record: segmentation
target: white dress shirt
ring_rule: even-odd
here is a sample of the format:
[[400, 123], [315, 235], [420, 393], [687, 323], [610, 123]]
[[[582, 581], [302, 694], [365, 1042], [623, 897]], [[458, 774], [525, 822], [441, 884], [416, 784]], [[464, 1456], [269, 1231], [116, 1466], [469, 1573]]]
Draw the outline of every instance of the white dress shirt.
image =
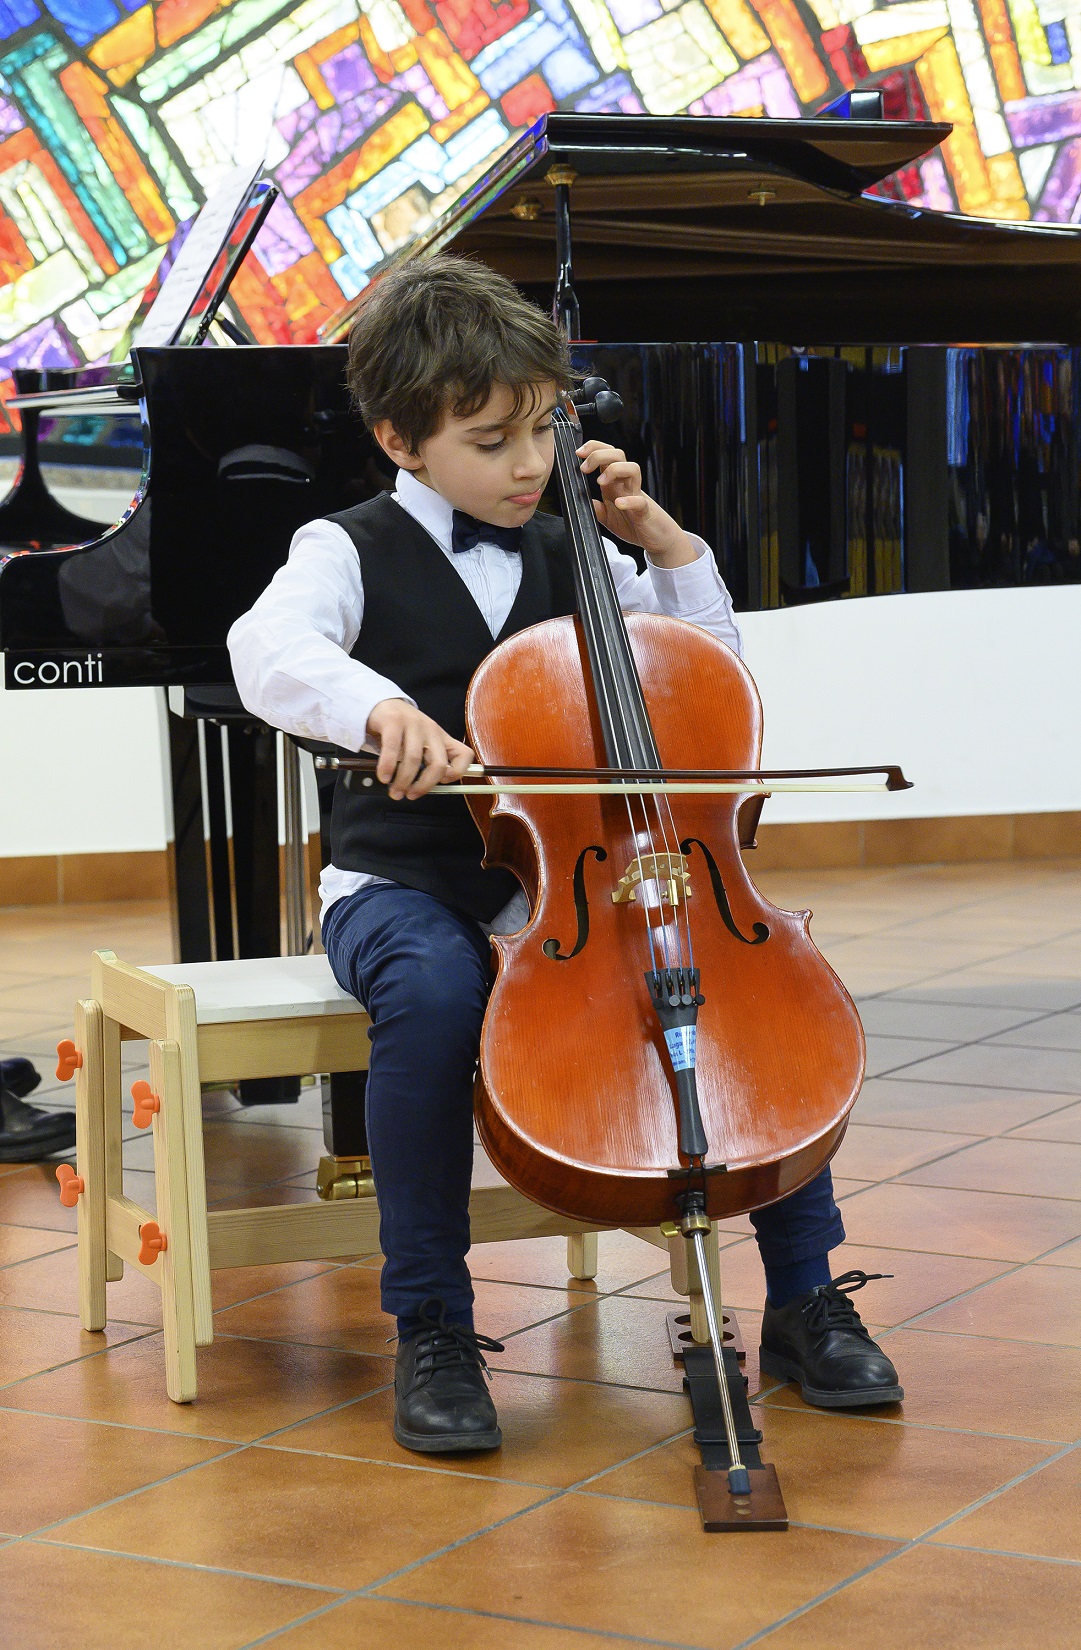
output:
[[[228, 642], [236, 684], [245, 707], [268, 723], [290, 733], [358, 751], [366, 746], [368, 714], [385, 698], [398, 698], [415, 703], [398, 685], [350, 656], [360, 633], [365, 604], [360, 561], [350, 537], [341, 526], [321, 518], [305, 525], [294, 534], [287, 561], [252, 607], [229, 629]], [[696, 623], [740, 654], [741, 640], [730, 597], [707, 546], [698, 538], [699, 560], [671, 570], [648, 564], [641, 575], [634, 560], [605, 538], [604, 544], [623, 611], [661, 613]], [[453, 508], [448, 501], [408, 472], [399, 470], [393, 499], [429, 533], [462, 579], [494, 637], [504, 627], [523, 577], [521, 555], [484, 542], [456, 555], [451, 546]], [[336, 900], [383, 878], [327, 865], [320, 882], [321, 917]], [[497, 933], [520, 927], [527, 911], [522, 894], [491, 925]]]

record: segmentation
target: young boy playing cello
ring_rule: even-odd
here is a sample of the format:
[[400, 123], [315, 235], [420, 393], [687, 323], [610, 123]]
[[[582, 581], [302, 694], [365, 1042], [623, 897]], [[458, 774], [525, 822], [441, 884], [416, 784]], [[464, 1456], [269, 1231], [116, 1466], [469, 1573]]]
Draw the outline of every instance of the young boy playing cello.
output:
[[[561, 520], [535, 512], [553, 465], [552, 409], [575, 382], [566, 345], [553, 323], [503, 278], [472, 262], [440, 255], [386, 275], [358, 315], [349, 344], [349, 386], [373, 437], [398, 468], [394, 491], [298, 530], [287, 563], [228, 637], [236, 680], [247, 709], [290, 733], [378, 753], [377, 773], [390, 795], [339, 784], [333, 802], [332, 861], [321, 877], [322, 937], [336, 979], [363, 1003], [372, 1021], [367, 1103], [368, 1141], [380, 1207], [383, 1308], [397, 1319], [395, 1437], [406, 1448], [430, 1453], [496, 1448], [502, 1439], [484, 1373], [483, 1350], [503, 1350], [473, 1329], [468, 1207], [473, 1149], [472, 1086], [490, 977], [489, 933], [513, 933], [528, 919], [526, 896], [508, 871], [482, 867], [482, 841], [463, 800], [431, 794], [439, 783], [462, 776], [474, 755], [464, 742], [466, 689], [477, 666], [501, 639], [542, 620], [575, 611], [572, 564]], [[834, 1408], [888, 1402], [901, 1397], [895, 1369], [864, 1329], [845, 1291], [831, 1282], [828, 1253], [845, 1238], [828, 1168], [799, 1192], [751, 1215], [767, 1275], [762, 1367], [800, 1382], [807, 1401]], [[622, 608], [688, 619], [739, 652], [740, 634], [712, 554], [642, 491], [640, 468], [607, 442], [589, 441], [578, 451], [583, 471], [598, 480], [600, 526], [645, 551], [646, 572], [604, 540]]]

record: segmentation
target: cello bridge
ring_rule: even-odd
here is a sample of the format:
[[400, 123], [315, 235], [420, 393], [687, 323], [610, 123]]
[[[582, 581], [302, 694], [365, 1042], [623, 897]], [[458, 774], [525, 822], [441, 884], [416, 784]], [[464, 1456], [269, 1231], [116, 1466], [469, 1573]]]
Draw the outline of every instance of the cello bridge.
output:
[[635, 902], [639, 885], [648, 882], [656, 882], [660, 895], [660, 903], [668, 903], [674, 907], [679, 905], [681, 898], [689, 899], [692, 893], [688, 858], [682, 854], [663, 853], [638, 856], [628, 865], [611, 896], [614, 904]]

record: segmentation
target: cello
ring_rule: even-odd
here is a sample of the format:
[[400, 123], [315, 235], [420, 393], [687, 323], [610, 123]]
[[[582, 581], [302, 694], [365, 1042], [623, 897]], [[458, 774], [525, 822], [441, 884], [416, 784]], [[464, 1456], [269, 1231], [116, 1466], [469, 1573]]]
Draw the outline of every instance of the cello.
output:
[[[863, 1078], [866, 1045], [855, 1004], [809, 937], [809, 915], [774, 908], [755, 888], [740, 858], [737, 793], [667, 793], [663, 777], [656, 789], [552, 795], [521, 789], [467, 798], [486, 843], [486, 862], [514, 871], [529, 896], [530, 919], [517, 934], [494, 937], [495, 978], [484, 1026], [474, 1101], [480, 1138], [496, 1167], [526, 1197], [561, 1214], [598, 1225], [646, 1227], [675, 1221], [697, 1255], [727, 1439], [733, 1526], [755, 1514], [752, 1488], [769, 1501], [771, 1468], [743, 1465], [704, 1246], [711, 1222], [774, 1202], [816, 1176], [838, 1148]], [[724, 644], [682, 620], [621, 612], [577, 450], [583, 438], [577, 410], [570, 400], [554, 414], [555, 465], [575, 574], [578, 616], [545, 621], [504, 641], [479, 666], [467, 695], [467, 739], [488, 774], [513, 762], [541, 770], [600, 768], [657, 775], [707, 767], [755, 771], [762, 748], [762, 707], [750, 673]], [[584, 386], [598, 412], [611, 411], [612, 394], [595, 380]]]

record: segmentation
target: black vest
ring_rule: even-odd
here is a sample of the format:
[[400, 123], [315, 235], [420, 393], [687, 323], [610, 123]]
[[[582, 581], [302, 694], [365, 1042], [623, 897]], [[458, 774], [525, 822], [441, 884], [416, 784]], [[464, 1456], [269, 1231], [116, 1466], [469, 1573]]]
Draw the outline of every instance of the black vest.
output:
[[[474, 671], [499, 641], [542, 620], [576, 611], [573, 572], [563, 522], [546, 514], [533, 517], [522, 534], [522, 583], [503, 628], [494, 639], [470, 592], [439, 545], [388, 493], [328, 518], [348, 532], [360, 559], [364, 596], [363, 626], [351, 656], [394, 682], [455, 739], [465, 738], [465, 697]], [[519, 886], [509, 871], [482, 867], [483, 842], [463, 798], [433, 796], [396, 802], [384, 794], [361, 790], [354, 775], [339, 774], [333, 802], [331, 838], [333, 864], [341, 869], [376, 874], [430, 894], [483, 922], [492, 920]]]

